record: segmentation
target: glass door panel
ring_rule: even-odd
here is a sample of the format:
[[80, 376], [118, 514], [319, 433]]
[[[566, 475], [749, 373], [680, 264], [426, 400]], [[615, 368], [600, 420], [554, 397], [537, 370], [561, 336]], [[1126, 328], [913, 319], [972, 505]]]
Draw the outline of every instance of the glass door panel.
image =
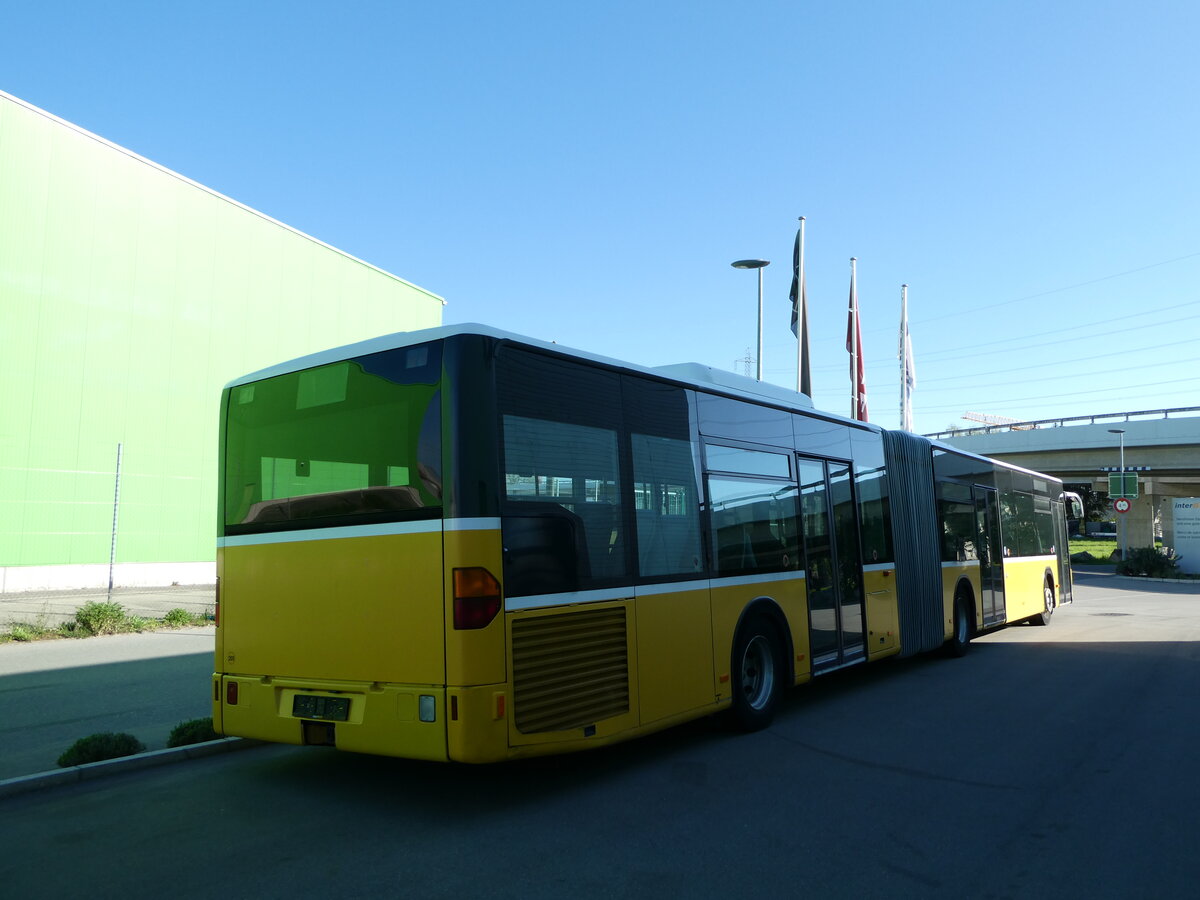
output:
[[805, 548], [806, 582], [810, 623], [810, 652], [814, 663], [830, 657], [837, 658], [839, 651], [837, 612], [836, 580], [825, 468], [823, 462], [800, 458], [798, 462], [801, 512], [801, 530]]
[[1002, 619], [1004, 615], [1004, 601], [1001, 539], [1000, 535], [998, 498], [996, 490], [976, 485], [974, 489], [977, 533], [977, 551], [980, 565], [981, 607], [984, 624], [989, 625]]
[[839, 621], [843, 662], [863, 654], [865, 636], [862, 573], [857, 507], [854, 498], [849, 464], [827, 463], [833, 514], [834, 547], [839, 591]]
[[810, 650], [815, 669], [836, 667], [864, 655], [864, 612], [858, 520], [849, 464], [798, 458], [802, 533], [805, 547], [806, 581], [810, 622]]

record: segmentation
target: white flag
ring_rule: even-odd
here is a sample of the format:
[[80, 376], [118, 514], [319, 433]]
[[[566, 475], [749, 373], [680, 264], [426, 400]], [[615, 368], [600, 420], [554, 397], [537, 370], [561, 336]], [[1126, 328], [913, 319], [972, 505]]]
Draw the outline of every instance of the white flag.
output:
[[902, 285], [902, 308], [900, 328], [898, 357], [901, 362], [901, 429], [908, 431], [912, 431], [912, 396], [916, 381], [911, 339], [908, 327], [907, 310], [907, 285]]

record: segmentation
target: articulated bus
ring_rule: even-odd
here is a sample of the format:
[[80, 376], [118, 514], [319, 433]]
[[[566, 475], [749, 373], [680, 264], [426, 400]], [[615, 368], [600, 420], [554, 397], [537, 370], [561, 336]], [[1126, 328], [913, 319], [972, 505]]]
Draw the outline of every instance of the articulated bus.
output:
[[961, 656], [975, 634], [1015, 622], [1045, 623], [1071, 596], [1062, 484], [1058, 480], [899, 432], [816, 411], [806, 396], [694, 364], [647, 369], [472, 324], [392, 335], [287, 362], [231, 382], [222, 395], [217, 624], [213, 700], [215, 728], [222, 734], [412, 758], [479, 763], [601, 746], [720, 711], [747, 731], [769, 725], [785, 688], [850, 665], [938, 650]]

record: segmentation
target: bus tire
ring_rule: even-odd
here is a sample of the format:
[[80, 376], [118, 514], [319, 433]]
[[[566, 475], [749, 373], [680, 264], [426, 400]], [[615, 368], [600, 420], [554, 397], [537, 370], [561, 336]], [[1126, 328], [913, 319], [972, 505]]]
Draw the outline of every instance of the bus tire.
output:
[[967, 653], [973, 634], [973, 610], [971, 602], [966, 593], [961, 590], [955, 595], [953, 615], [953, 630], [951, 636], [944, 646], [946, 655], [951, 657], [960, 658]]
[[1029, 623], [1036, 626], [1045, 626], [1050, 624], [1053, 615], [1055, 598], [1053, 584], [1048, 578], [1044, 583], [1044, 611], [1029, 618]]
[[742, 626], [735, 641], [732, 656], [732, 680], [733, 698], [731, 716], [734, 725], [740, 730], [747, 732], [760, 730], [770, 725], [775, 715], [783, 689], [784, 677], [783, 643], [775, 626], [764, 616], [759, 615], [749, 618]]

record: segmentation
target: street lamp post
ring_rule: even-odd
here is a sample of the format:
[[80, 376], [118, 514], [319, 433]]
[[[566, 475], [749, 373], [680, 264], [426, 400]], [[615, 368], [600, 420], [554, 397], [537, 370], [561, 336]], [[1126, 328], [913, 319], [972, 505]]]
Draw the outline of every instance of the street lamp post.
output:
[[[1120, 472], [1119, 477], [1120, 493], [1123, 498], [1126, 492], [1125, 471], [1124, 438], [1125, 429], [1108, 429], [1109, 433], [1120, 435]], [[1119, 518], [1120, 528], [1120, 548], [1122, 561], [1126, 558], [1126, 542], [1127, 528], [1125, 520], [1125, 514], [1121, 514]]]
[[762, 357], [763, 345], [763, 268], [771, 263], [767, 260], [761, 259], [743, 259], [730, 263], [734, 268], [743, 269], [758, 269], [758, 316], [757, 339], [757, 380], [761, 382], [763, 378], [763, 361]]

